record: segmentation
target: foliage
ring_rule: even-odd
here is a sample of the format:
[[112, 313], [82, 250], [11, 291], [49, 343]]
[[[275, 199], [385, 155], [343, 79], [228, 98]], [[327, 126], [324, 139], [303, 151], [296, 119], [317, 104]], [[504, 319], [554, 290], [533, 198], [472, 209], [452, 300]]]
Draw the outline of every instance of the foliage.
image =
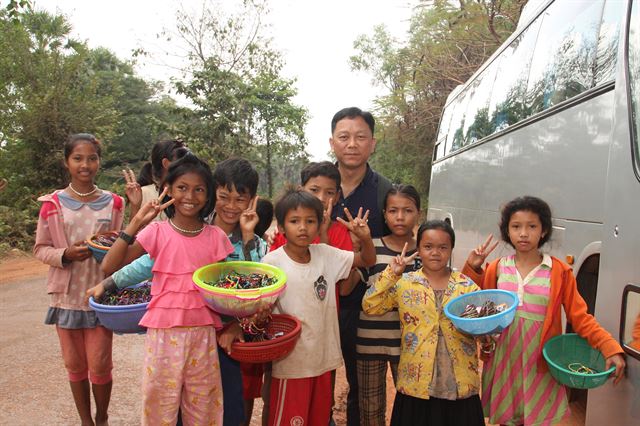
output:
[[[152, 139], [166, 128], [162, 120], [169, 120], [174, 104], [164, 99], [153, 101], [158, 88], [133, 75], [132, 65], [121, 61], [105, 49], [91, 50], [84, 44], [70, 37], [71, 27], [64, 17], [30, 9], [20, 2], [17, 9], [0, 9], [0, 133], [0, 170], [9, 183], [8, 188], [0, 194], [0, 227], [3, 237], [3, 246], [24, 247], [32, 244], [38, 207], [36, 196], [66, 185], [66, 174], [63, 165], [62, 147], [70, 134], [81, 132], [95, 133], [104, 143], [103, 165], [111, 163], [120, 171], [123, 162], [139, 160], [147, 156]], [[106, 179], [100, 183], [108, 185], [116, 179]]]
[[177, 14], [177, 34], [168, 38], [182, 40], [187, 47], [190, 68], [181, 79], [174, 82], [176, 91], [187, 98], [194, 107], [184, 110], [184, 134], [189, 135], [190, 145], [207, 160], [215, 162], [228, 157], [240, 155], [265, 168], [267, 183], [266, 189], [270, 198], [273, 193], [274, 170], [275, 156], [292, 161], [300, 157], [306, 158], [304, 129], [307, 119], [306, 110], [292, 102], [297, 92], [294, 86], [295, 81], [282, 77], [282, 59], [280, 53], [271, 48], [269, 39], [262, 37], [262, 17], [267, 11], [264, 2], [245, 1], [236, 14], [224, 15], [221, 8], [210, 2], [206, 2], [199, 16], [193, 16], [182, 10]]
[[353, 43], [358, 53], [351, 58], [352, 69], [371, 73], [374, 83], [386, 89], [387, 93], [376, 98], [377, 132], [377, 152], [372, 159], [373, 167], [393, 180], [414, 184], [426, 198], [428, 194], [432, 155], [439, 118], [448, 94], [458, 85], [464, 83], [515, 29], [518, 19], [526, 0], [487, 0], [451, 2], [444, 0], [422, 1], [414, 10], [407, 41], [401, 44], [391, 37], [384, 26], [376, 26], [372, 35], [362, 35]]

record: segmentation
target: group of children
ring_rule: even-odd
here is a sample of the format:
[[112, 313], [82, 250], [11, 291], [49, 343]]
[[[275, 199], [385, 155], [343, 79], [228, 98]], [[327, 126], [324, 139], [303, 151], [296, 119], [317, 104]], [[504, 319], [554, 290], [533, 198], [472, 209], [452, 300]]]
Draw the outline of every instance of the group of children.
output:
[[[83, 425], [107, 425], [112, 378], [112, 333], [100, 325], [85, 298], [152, 278], [152, 299], [140, 324], [146, 327], [141, 424], [241, 424], [250, 420], [253, 400], [263, 388], [263, 418], [269, 425], [329, 425], [333, 400], [333, 373], [342, 363], [336, 296], [349, 294], [363, 280], [367, 286], [358, 327], [357, 366], [362, 425], [385, 424], [386, 370], [389, 362], [397, 390], [391, 424], [482, 425], [486, 415], [492, 424], [544, 424], [558, 421], [568, 413], [565, 390], [552, 379], [540, 354], [545, 341], [561, 332], [561, 304], [574, 329], [616, 366], [615, 383], [621, 379], [624, 366], [621, 347], [588, 313], [569, 266], [539, 250], [551, 236], [551, 211], [544, 201], [533, 197], [520, 197], [503, 206], [500, 227], [502, 239], [515, 249], [515, 254], [495, 260], [483, 269], [483, 263], [497, 244], [488, 239], [470, 254], [462, 272], [452, 271], [449, 266], [456, 235], [447, 221], [427, 221], [414, 233], [420, 215], [420, 196], [411, 185], [394, 185], [384, 197], [384, 220], [392, 233], [372, 240], [367, 221], [369, 212], [345, 212], [345, 219], [330, 220], [340, 192], [340, 175], [333, 163], [312, 163], [302, 171], [300, 188], [287, 191], [274, 206], [278, 232], [270, 249], [262, 237], [273, 213], [260, 214], [257, 194], [258, 174], [247, 160], [227, 159], [212, 170], [176, 140], [157, 143], [151, 167], [156, 195], [145, 201], [140, 184], [127, 172], [127, 194], [134, 214], [123, 229], [123, 198], [95, 186], [101, 151], [100, 143], [90, 134], [73, 135], [63, 148], [70, 185], [42, 198], [34, 255], [50, 265], [47, 288], [52, 300], [45, 322], [56, 326], [74, 400]], [[196, 268], [226, 259], [261, 261], [282, 268], [288, 276], [287, 288], [274, 305], [273, 312], [295, 315], [302, 323], [302, 333], [292, 353], [264, 369], [239, 364], [228, 357], [233, 342], [244, 338], [235, 318], [224, 318], [207, 307], [190, 280]], [[442, 310], [453, 297], [482, 288], [502, 288], [518, 293], [519, 304], [513, 324], [497, 338], [477, 340], [456, 330]], [[113, 229], [122, 230], [100, 266], [83, 243], [88, 235]], [[95, 423], [91, 414], [90, 383], [96, 404]], [[485, 363], [480, 381], [478, 352]]]

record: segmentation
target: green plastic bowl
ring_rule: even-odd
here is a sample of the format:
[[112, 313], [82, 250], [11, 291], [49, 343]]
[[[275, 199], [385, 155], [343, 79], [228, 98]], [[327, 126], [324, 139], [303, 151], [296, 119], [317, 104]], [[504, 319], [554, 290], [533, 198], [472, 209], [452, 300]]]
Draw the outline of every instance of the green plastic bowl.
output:
[[[614, 366], [605, 371], [605, 366], [606, 362], [601, 352], [591, 347], [585, 339], [574, 333], [554, 336], [546, 343], [543, 349], [543, 355], [549, 367], [550, 372], [556, 381], [571, 388], [584, 389], [594, 388], [603, 385], [615, 370]], [[574, 363], [574, 369], [581, 365], [596, 371], [594, 374], [582, 373], [572, 371], [568, 366]]]
[[[220, 314], [241, 317], [252, 315], [263, 307], [269, 307], [273, 305], [286, 286], [286, 274], [281, 269], [274, 266], [262, 263], [246, 261], [229, 261], [207, 265], [196, 270], [193, 275], [193, 282], [209, 307]], [[215, 282], [233, 270], [242, 274], [257, 273], [266, 274], [276, 279], [275, 283], [269, 286], [256, 289], [227, 289], [215, 287], [207, 284], [207, 282]]]

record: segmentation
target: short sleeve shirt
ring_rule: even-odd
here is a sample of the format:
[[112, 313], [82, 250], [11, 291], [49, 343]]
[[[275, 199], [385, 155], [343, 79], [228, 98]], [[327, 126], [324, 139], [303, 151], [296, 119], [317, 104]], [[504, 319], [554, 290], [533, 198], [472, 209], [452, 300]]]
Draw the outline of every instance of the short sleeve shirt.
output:
[[138, 234], [137, 240], [154, 261], [153, 270], [153, 284], [151, 288], [152, 299], [139, 325], [154, 328], [167, 328], [185, 326], [198, 326], [213, 325], [219, 329], [222, 324], [218, 315], [209, 308], [193, 283], [192, 276], [196, 269], [209, 264], [224, 260], [234, 249], [225, 233], [218, 226], [206, 225], [201, 233], [194, 237], [187, 237], [174, 230], [168, 222], [151, 222]]
[[287, 287], [279, 297], [273, 312], [293, 315], [301, 321], [302, 329], [300, 337], [293, 351], [286, 357], [273, 363], [273, 376], [280, 379], [315, 377], [342, 366], [342, 359], [335, 293], [337, 281], [347, 278], [354, 260], [354, 252], [337, 249], [325, 244], [313, 244], [308, 247], [312, 255], [309, 263], [303, 264], [293, 261], [286, 253], [283, 247], [269, 253], [263, 258], [263, 262], [280, 268], [287, 274]]

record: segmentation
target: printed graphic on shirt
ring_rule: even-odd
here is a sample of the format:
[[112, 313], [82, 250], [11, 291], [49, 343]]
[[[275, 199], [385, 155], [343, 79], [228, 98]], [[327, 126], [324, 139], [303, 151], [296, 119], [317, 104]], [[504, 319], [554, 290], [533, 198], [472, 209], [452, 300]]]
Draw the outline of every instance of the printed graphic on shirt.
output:
[[420, 322], [418, 317], [416, 316], [411, 315], [409, 312], [405, 312], [403, 315], [403, 320], [406, 325], [416, 325], [416, 327], [419, 323]]
[[418, 338], [416, 334], [411, 332], [409, 332], [405, 335], [404, 340], [404, 342], [406, 350], [411, 353], [415, 353], [416, 350], [418, 345]]
[[423, 291], [411, 290], [404, 290], [402, 294], [402, 299], [404, 304], [409, 307], [416, 307], [427, 303], [427, 295]]
[[304, 419], [300, 416], [295, 416], [291, 418], [290, 423], [291, 426], [303, 426], [304, 424]]
[[328, 287], [327, 282], [325, 279], [323, 275], [321, 275], [314, 283], [314, 288], [315, 294], [318, 299], [322, 301], [325, 299], [327, 292]]
[[408, 362], [403, 365], [403, 372], [402, 370], [403, 375], [406, 379], [407, 382], [419, 382], [422, 372], [423, 364], [419, 362], [418, 363]]

